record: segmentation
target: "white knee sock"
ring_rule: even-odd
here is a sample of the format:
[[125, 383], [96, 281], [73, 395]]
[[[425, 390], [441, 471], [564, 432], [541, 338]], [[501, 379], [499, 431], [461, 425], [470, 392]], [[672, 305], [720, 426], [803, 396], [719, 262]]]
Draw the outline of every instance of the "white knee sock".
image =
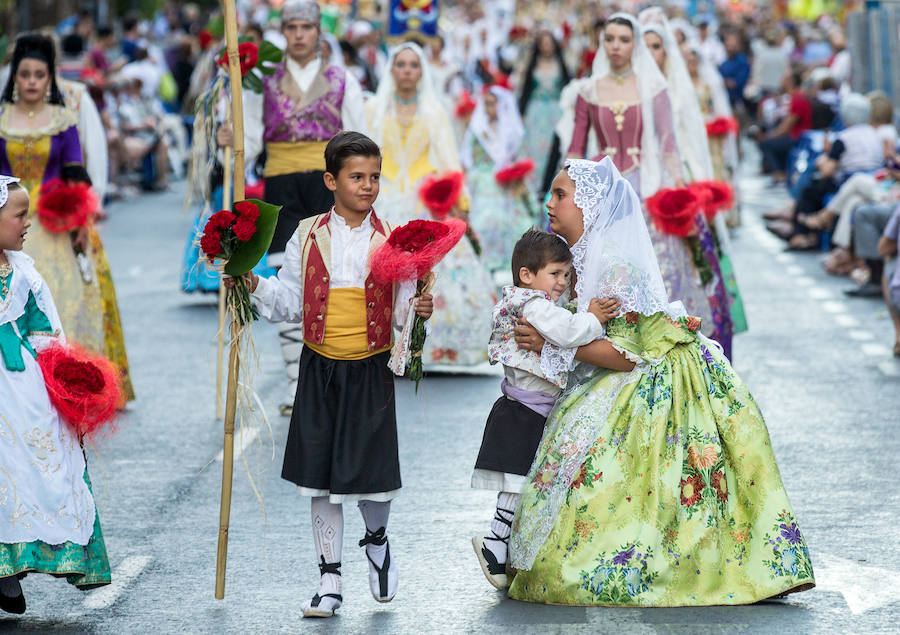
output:
[[302, 348], [302, 329], [301, 325], [290, 323], [280, 323], [278, 326], [280, 344], [288, 378], [291, 383], [295, 386], [298, 379], [299, 371], [299, 361]]
[[[340, 562], [342, 554], [343, 524], [344, 526], [342, 505], [330, 503], [327, 496], [311, 498], [311, 513], [313, 533], [316, 552], [317, 564], [322, 564], [324, 557], [324, 563], [331, 564]], [[319, 595], [323, 596], [327, 593], [340, 594], [342, 589], [341, 576], [331, 573], [326, 573], [320, 577]], [[333, 598], [322, 598], [321, 606], [329, 608], [337, 603]]]
[[[363, 518], [368, 532], [374, 533], [383, 528], [386, 530], [390, 511], [390, 501], [384, 502], [377, 502], [369, 500], [360, 500], [358, 506]], [[387, 543], [382, 545], [366, 544], [366, 550], [368, 555], [377, 566], [381, 567], [383, 564], [387, 547]]]
[[507, 492], [499, 492], [495, 514], [490, 527], [491, 535], [486, 537], [485, 544], [497, 559], [497, 562], [502, 564], [507, 561], [508, 547], [508, 538], [511, 533], [511, 523], [520, 498], [520, 494]]

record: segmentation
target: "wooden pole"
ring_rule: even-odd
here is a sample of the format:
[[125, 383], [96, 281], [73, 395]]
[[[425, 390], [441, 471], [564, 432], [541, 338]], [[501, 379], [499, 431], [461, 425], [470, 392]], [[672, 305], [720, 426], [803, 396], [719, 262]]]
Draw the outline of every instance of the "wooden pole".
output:
[[[216, 570], [215, 599], [224, 599], [226, 570], [228, 536], [232, 489], [234, 441], [234, 425], [237, 401], [236, 397], [239, 366], [239, 343], [238, 338], [239, 324], [232, 318], [224, 426], [224, 449], [219, 531], [218, 538]], [[241, 76], [238, 53], [237, 17], [234, 0], [222, 0], [223, 6], [226, 43], [229, 59], [229, 69], [232, 104], [231, 112], [234, 129], [234, 199], [238, 201], [245, 199], [244, 178], [244, 141]]]
[[[224, 359], [226, 303], [226, 290], [220, 280], [218, 295], [218, 332], [216, 378], [216, 420], [223, 419], [223, 402], [222, 398], [223, 386], [223, 363]], [[231, 209], [232, 203], [232, 148], [227, 146], [224, 150], [223, 201], [223, 209]]]

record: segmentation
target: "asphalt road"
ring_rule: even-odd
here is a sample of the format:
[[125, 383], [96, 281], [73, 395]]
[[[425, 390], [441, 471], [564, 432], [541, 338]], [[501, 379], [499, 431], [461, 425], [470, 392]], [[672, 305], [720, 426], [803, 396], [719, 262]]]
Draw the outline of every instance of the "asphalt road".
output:
[[345, 603], [337, 618], [325, 621], [301, 620], [300, 604], [316, 591], [318, 578], [309, 526], [309, 503], [279, 476], [288, 421], [276, 412], [284, 392], [275, 328], [262, 322], [252, 328], [261, 363], [254, 383], [272, 427], [251, 439], [235, 468], [226, 600], [213, 599], [221, 462], [222, 425], [214, 418], [215, 299], [179, 293], [179, 270], [190, 215], [182, 211], [181, 188], [111, 206], [102, 233], [117, 285], [137, 398], [119, 422], [117, 433], [90, 451], [89, 462], [115, 582], [102, 590], [82, 593], [60, 580], [33, 575], [23, 581], [29, 607], [24, 617], [0, 616], [0, 630], [90, 633], [358, 632], [515, 633], [594, 632], [896, 632], [900, 613], [900, 492], [896, 457], [900, 454], [900, 364], [891, 357], [892, 329], [883, 302], [844, 297], [847, 280], [830, 278], [821, 271], [818, 254], [784, 254], [780, 243], [766, 234], [758, 219], [761, 212], [784, 199], [784, 192], [768, 188], [765, 178], [743, 178], [744, 224], [734, 235], [735, 264], [751, 328], [735, 339], [735, 364], [765, 413], [784, 480], [812, 553], [818, 588], [783, 600], [736, 608], [646, 609], [573, 608], [532, 605], [510, 600], [485, 583], [468, 540], [483, 530], [491, 514], [493, 494], [469, 490], [468, 481], [486, 416], [500, 388], [497, 377], [427, 377], [416, 396], [407, 381], [398, 382], [397, 398], [404, 494], [394, 502], [388, 533], [400, 571], [400, 590], [392, 604], [378, 605], [368, 593], [366, 556], [355, 544], [365, 531], [357, 511], [347, 507], [343, 562]]

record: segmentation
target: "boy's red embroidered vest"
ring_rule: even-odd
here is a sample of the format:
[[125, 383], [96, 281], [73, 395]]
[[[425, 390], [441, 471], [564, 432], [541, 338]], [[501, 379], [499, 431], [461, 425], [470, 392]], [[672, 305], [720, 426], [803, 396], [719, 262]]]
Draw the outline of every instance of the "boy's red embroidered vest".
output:
[[[303, 284], [303, 340], [322, 345], [325, 336], [324, 327], [327, 312], [330, 287], [330, 275], [324, 254], [330, 264], [331, 242], [329, 224], [330, 212], [301, 221], [299, 236], [302, 246], [304, 279]], [[392, 343], [393, 284], [377, 284], [369, 271], [365, 281], [366, 320], [367, 330], [367, 349], [373, 352], [390, 347]], [[378, 218], [372, 210], [370, 219], [373, 229], [369, 242], [369, 255], [386, 240], [391, 231], [389, 224]]]

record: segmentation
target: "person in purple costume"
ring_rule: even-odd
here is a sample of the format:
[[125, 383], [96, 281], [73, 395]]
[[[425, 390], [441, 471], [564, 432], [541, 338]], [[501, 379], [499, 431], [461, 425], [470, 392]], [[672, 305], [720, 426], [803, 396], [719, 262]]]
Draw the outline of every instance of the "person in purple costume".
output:
[[[268, 265], [278, 267], [282, 264], [286, 245], [301, 220], [327, 212], [334, 203], [333, 195], [324, 184], [324, 149], [333, 136], [344, 130], [360, 131], [364, 129], [363, 95], [358, 80], [343, 68], [331, 65], [320, 57], [320, 9], [314, 0], [288, 0], [281, 9], [282, 32], [287, 42], [284, 58], [273, 75], [266, 77], [262, 95], [246, 94], [245, 141], [248, 162], [265, 149], [266, 159], [264, 171], [265, 201], [282, 206], [273, 240], [268, 253]], [[279, 334], [289, 380], [287, 399], [280, 407], [282, 415], [290, 415], [297, 382], [302, 337], [296, 324], [281, 324]]]

